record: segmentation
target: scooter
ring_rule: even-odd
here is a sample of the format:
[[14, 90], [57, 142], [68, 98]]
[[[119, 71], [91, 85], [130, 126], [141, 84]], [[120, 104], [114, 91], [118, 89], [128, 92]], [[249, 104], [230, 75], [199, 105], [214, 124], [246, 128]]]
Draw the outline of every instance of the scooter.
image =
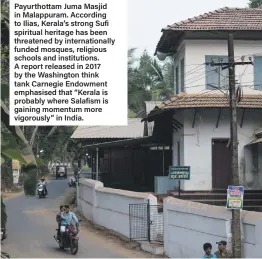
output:
[[39, 199], [47, 197], [46, 196], [46, 192], [44, 187], [41, 183], [40, 185], [39, 183], [37, 191], [37, 195], [39, 196]]

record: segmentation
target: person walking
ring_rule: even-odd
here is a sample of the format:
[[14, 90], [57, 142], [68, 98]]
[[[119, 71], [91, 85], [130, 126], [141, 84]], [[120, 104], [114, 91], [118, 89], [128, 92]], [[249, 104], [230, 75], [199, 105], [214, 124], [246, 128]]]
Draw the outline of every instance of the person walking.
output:
[[232, 253], [230, 252], [226, 249], [227, 245], [227, 242], [223, 240], [219, 242], [217, 242], [218, 246], [218, 251], [215, 252], [216, 257], [219, 258], [232, 258]]

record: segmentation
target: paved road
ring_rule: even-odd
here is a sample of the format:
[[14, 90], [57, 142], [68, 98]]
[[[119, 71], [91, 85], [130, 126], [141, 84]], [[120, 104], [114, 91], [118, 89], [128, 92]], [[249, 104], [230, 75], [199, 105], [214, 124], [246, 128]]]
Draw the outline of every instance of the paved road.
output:
[[40, 200], [36, 197], [24, 197], [24, 195], [9, 199], [6, 203], [8, 218], [7, 228], [8, 234], [8, 238], [4, 240], [3, 251], [8, 252], [12, 258], [68, 258], [72, 257], [81, 258], [121, 258], [126, 257], [117, 250], [102, 244], [97, 238], [88, 233], [86, 229], [81, 228], [79, 235], [79, 253], [75, 256], [71, 255], [68, 251], [62, 251], [58, 248], [58, 244], [53, 237], [56, 227], [55, 215], [59, 209], [59, 206], [67, 187], [68, 180], [53, 180], [48, 184], [49, 196], [45, 199]]

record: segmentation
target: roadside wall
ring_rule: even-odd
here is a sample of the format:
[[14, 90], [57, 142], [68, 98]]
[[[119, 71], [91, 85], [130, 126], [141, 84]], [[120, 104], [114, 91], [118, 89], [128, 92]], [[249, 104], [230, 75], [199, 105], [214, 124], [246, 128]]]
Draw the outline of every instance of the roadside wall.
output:
[[[128, 238], [130, 237], [129, 209], [129, 204], [135, 204], [148, 203], [148, 199], [150, 205], [157, 205], [157, 198], [151, 194], [134, 192], [117, 189], [107, 188], [103, 187], [103, 183], [98, 181], [87, 179], [81, 179], [80, 184], [77, 188], [77, 201], [78, 209], [83, 216], [92, 222], [96, 224], [121, 234]], [[140, 219], [135, 222], [137, 223], [136, 228], [137, 230], [145, 228], [146, 221], [144, 224]]]
[[[224, 207], [214, 206], [167, 197], [164, 201], [164, 250], [166, 255], [171, 258], [199, 258], [204, 255], [202, 247], [204, 243], [208, 242], [212, 244], [214, 253], [217, 249], [216, 241], [227, 240], [229, 250], [231, 250], [231, 212]], [[242, 219], [243, 257], [248, 258], [260, 258], [262, 249], [262, 213], [255, 212], [242, 211], [241, 215]]]

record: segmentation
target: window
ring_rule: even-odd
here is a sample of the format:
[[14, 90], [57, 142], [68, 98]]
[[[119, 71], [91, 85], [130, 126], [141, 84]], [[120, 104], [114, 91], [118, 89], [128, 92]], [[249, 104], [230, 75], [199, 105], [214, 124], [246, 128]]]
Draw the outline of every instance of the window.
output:
[[179, 92], [179, 66], [177, 66], [176, 69], [176, 94], [180, 93]]
[[254, 89], [257, 90], [262, 90], [262, 56], [254, 56]]
[[184, 80], [185, 72], [185, 68], [184, 59], [182, 59], [181, 62], [180, 67], [181, 65], [181, 92], [184, 92], [185, 90]]
[[[228, 69], [221, 70], [223, 66], [215, 66], [207, 65], [206, 63], [205, 72], [206, 84], [206, 89], [214, 90], [219, 89], [228, 89], [229, 87], [229, 76]], [[205, 62], [223, 63], [227, 63], [228, 61], [228, 56], [205, 56]]]

